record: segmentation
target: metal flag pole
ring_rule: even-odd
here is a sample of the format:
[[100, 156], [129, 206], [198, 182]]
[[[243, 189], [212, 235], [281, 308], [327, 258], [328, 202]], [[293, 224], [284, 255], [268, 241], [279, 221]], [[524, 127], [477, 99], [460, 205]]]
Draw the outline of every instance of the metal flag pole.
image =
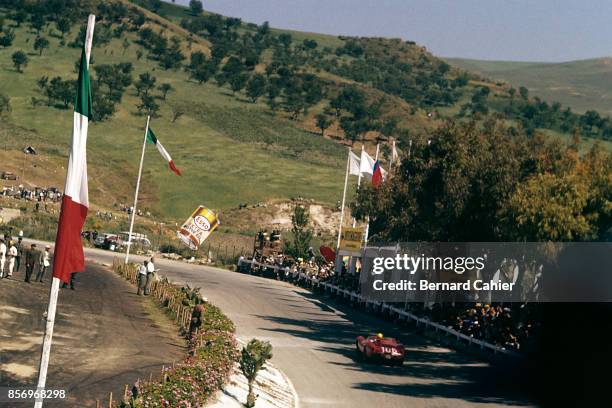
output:
[[[357, 190], [359, 190], [362, 176], [361, 170], [361, 168], [359, 172], [358, 179]], [[362, 153], [360, 157], [360, 160], [364, 160], [363, 159], [364, 146], [362, 142], [361, 151], [362, 149]], [[356, 226], [356, 220], [354, 217], [353, 220], [352, 227], [355, 228]]]
[[129, 233], [127, 246], [125, 260], [125, 264], [128, 264], [131, 245], [132, 243], [132, 239], [134, 222], [137, 211], [137, 203], [142, 172], [147, 139], [148, 130], [149, 128], [150, 116], [147, 116], [142, 149], [138, 175], [135, 194], [133, 207], [132, 208], [130, 223]]
[[[39, 392], [45, 389], [53, 334], [60, 283], [60, 279], [53, 276], [49, 299], [49, 303], [47, 311], [46, 326], [44, 335], [37, 387]], [[87, 66], [89, 66], [95, 21], [95, 15], [91, 14], [88, 18], [88, 22], [84, 46], [85, 50]], [[43, 398], [36, 398], [34, 408], [43, 408]]]
[[[366, 221], [366, 227], [364, 235], [364, 247], [367, 247], [369, 235], [369, 216], [368, 214]], [[379, 153], [379, 145], [378, 143], [376, 149], [375, 162], [378, 161]]]
[[343, 194], [341, 206], [341, 214], [338, 232], [337, 245], [336, 249], [338, 250], [340, 246], [341, 236], [342, 227], [344, 218], [345, 203], [347, 190], [348, 178], [349, 178], [350, 160], [351, 149], [352, 148], [348, 147], [348, 151], [346, 171], [345, 177]]
[[389, 163], [389, 173], [390, 175], [393, 167], [393, 163], [395, 159], [394, 155], [395, 151], [395, 139], [393, 139], [392, 144], [391, 157]]

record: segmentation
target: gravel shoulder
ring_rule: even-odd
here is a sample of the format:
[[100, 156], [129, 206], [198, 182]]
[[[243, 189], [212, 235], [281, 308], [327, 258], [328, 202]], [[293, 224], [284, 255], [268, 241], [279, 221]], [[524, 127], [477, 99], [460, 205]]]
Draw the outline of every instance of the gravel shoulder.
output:
[[[172, 323], [153, 303], [152, 299], [136, 295], [133, 287], [104, 267], [88, 264], [86, 272], [79, 274], [76, 290], [64, 289], [60, 290], [54, 335], [47, 385], [51, 387], [66, 389], [69, 398], [62, 402], [45, 404], [45, 406], [78, 407], [95, 406], [96, 399], [107, 402], [111, 390], [115, 397], [121, 397], [125, 384], [132, 384], [139, 378], [148, 379], [150, 375], [158, 376], [162, 366], [180, 360], [186, 352], [185, 345]], [[46, 310], [50, 285], [50, 278], [44, 283], [24, 283], [22, 271], [9, 280], [5, 279], [0, 280], [0, 386], [32, 386], [36, 384], [44, 326], [43, 314]], [[21, 406], [32, 406], [28, 403]]]

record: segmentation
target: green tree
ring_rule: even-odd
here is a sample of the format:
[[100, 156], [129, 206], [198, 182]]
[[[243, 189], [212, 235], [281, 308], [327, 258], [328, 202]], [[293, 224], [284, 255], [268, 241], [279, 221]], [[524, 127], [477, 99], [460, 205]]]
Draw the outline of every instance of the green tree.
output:
[[510, 97], [510, 103], [512, 106], [516, 93], [516, 89], [513, 87], [511, 87], [508, 92]]
[[35, 39], [34, 46], [33, 45], [34, 49], [35, 50], [39, 51], [39, 56], [42, 56], [43, 51], [48, 48], [49, 48], [49, 41], [44, 37], [40, 36]]
[[121, 102], [125, 89], [131, 85], [133, 79], [132, 77], [133, 67], [131, 63], [121, 63], [112, 65], [106, 64], [95, 66], [96, 82], [104, 86], [104, 89], [99, 89], [98, 93], [102, 92], [107, 100], [113, 103], [117, 103]]
[[0, 45], [4, 48], [10, 47], [11, 46], [13, 42], [15, 37], [15, 33], [13, 29], [5, 29], [0, 32]]
[[148, 0], [148, 8], [154, 12], [157, 13], [160, 9], [163, 3], [161, 0]]
[[65, 18], [60, 18], [56, 23], [56, 28], [60, 31], [61, 35], [61, 39], [63, 40], [65, 36], [65, 34], [69, 32], [71, 28], [71, 23], [69, 19]]
[[155, 98], [148, 94], [143, 94], [139, 97], [141, 97], [141, 103], [137, 107], [140, 114], [144, 114], [149, 115], [153, 117], [157, 117], [160, 108], [158, 104], [156, 103]]
[[50, 80], [46, 86], [45, 89], [49, 102], [50, 106], [54, 101], [60, 104], [61, 107], [65, 109], [69, 107], [70, 103], [73, 102], [74, 94], [74, 83], [68, 80], [64, 80], [58, 76]]
[[191, 54], [189, 66], [188, 64], [187, 68], [191, 78], [195, 80], [200, 84], [207, 82], [216, 72], [217, 66], [215, 62], [207, 59], [205, 55], [202, 52], [198, 51]]
[[172, 37], [171, 41], [171, 45], [166, 49], [160, 57], [160, 65], [165, 69], [175, 69], [180, 67], [182, 62], [185, 58], [181, 51], [180, 44], [180, 39], [177, 37]]
[[17, 27], [21, 27], [21, 24], [25, 22], [27, 19], [28, 15], [26, 11], [22, 9], [19, 9], [14, 13], [12, 18], [16, 23]]
[[46, 25], [46, 21], [44, 15], [39, 11], [38, 11], [31, 15], [30, 20], [30, 24], [32, 28], [36, 31], [37, 36], [40, 36], [40, 33], [45, 26]]
[[23, 51], [19, 50], [15, 52], [14, 52], [11, 57], [14, 65], [17, 71], [21, 73], [22, 72], [22, 68], [27, 66], [29, 60], [27, 56]]
[[519, 89], [519, 95], [520, 95], [522, 99], [527, 100], [529, 96], [529, 91], [526, 87], [522, 86]]
[[306, 208], [301, 205], [296, 205], [294, 208], [294, 212], [292, 216], [292, 225], [293, 241], [287, 243], [287, 250], [286, 252], [295, 258], [303, 258], [307, 257], [313, 235], [312, 230], [308, 228], [309, 220], [309, 214]]
[[245, 406], [251, 408], [255, 406], [256, 396], [253, 391], [253, 385], [260, 370], [268, 360], [272, 358], [272, 347], [270, 343], [266, 341], [261, 341], [253, 338], [247, 345], [242, 348], [239, 360], [240, 368], [248, 383], [248, 394]]
[[532, 174], [548, 171], [557, 171], [558, 167], [565, 166], [560, 147], [539, 137], [530, 138], [520, 131], [493, 120], [484, 123], [470, 122], [449, 122], [429, 135], [430, 142], [415, 140], [411, 147], [411, 160], [402, 163], [393, 177], [376, 189], [363, 184], [353, 205], [353, 212], [359, 220], [370, 216], [370, 235], [377, 239], [391, 241], [421, 240], [426, 241], [495, 241], [507, 239], [505, 232], [501, 228], [501, 214], [520, 183]]
[[380, 133], [386, 137], [387, 139], [392, 137], [393, 136], [394, 136], [397, 131], [398, 123], [398, 119], [396, 118], [389, 118], [383, 122], [381, 127], [380, 128]]
[[218, 74], [215, 78], [220, 87], [231, 81], [232, 78], [236, 78], [242, 75], [245, 70], [245, 68], [240, 59], [232, 55], [227, 61]]
[[201, 1], [197, 0], [190, 0], [189, 4], [189, 8], [192, 15], [197, 16], [199, 16], [203, 11], [203, 5]]
[[249, 78], [247, 73], [236, 73], [229, 78], [229, 81], [230, 87], [233, 93], [238, 92], [243, 89], [246, 85]]
[[325, 134], [325, 130], [330, 127], [332, 123], [328, 116], [324, 113], [320, 113], [315, 116], [316, 123], [317, 129], [318, 127], [321, 131], [321, 135], [324, 136]]
[[148, 96], [150, 91], [155, 87], [156, 82], [156, 78], [148, 72], [139, 75], [139, 80], [135, 82], [135, 86], [138, 97], [143, 95]]
[[165, 102], [168, 93], [175, 89], [168, 83], [163, 83], [159, 85], [158, 89], [162, 94], [162, 100], [164, 100]]
[[514, 239], [532, 241], [571, 241], [578, 240], [583, 241], [595, 238], [595, 230], [584, 213], [589, 199], [588, 184], [574, 175], [561, 176], [553, 174], [537, 174], [519, 186], [511, 199], [506, 214], [513, 227], [507, 230], [513, 234]]
[[287, 33], [283, 33], [278, 36], [278, 40], [281, 45], [285, 48], [288, 49], [290, 46], [293, 40], [291, 34]]
[[247, 84], [246, 89], [246, 93], [253, 103], [255, 103], [259, 97], [265, 94], [267, 82], [265, 76], [256, 72], [251, 78]]

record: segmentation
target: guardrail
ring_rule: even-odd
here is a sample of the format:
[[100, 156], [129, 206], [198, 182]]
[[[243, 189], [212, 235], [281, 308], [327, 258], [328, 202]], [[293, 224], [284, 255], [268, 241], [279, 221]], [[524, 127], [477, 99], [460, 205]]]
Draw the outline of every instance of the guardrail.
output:
[[[495, 353], [499, 353], [514, 357], [522, 357], [522, 355], [514, 351], [477, 339], [425, 318], [419, 317], [405, 310], [400, 309], [384, 302], [371, 301], [363, 297], [359, 294], [353, 291], [349, 291], [327, 282], [322, 282], [315, 278], [310, 277], [304, 273], [299, 273], [299, 277], [309, 282], [312, 287], [322, 288], [326, 291], [340, 295], [344, 298], [350, 298], [350, 300], [365, 304], [367, 308], [372, 305], [397, 316], [401, 320], [411, 320], [415, 322], [417, 326], [422, 324], [426, 327], [430, 327], [437, 331], [445, 332], [447, 336], [452, 336], [457, 338], [457, 340], [464, 340], [471, 344], [478, 346], [482, 349], [487, 349], [491, 350]], [[280, 271], [287, 272], [291, 270], [285, 267], [273, 266], [252, 260], [242, 259], [238, 261], [238, 269], [243, 262], [252, 266], [263, 266], [276, 272]]]

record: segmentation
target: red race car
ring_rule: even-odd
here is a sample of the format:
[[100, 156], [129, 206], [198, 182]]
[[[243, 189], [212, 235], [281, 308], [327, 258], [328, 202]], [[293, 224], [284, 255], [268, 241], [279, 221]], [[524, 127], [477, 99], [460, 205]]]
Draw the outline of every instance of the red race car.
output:
[[364, 359], [368, 361], [378, 361], [388, 363], [395, 365], [402, 365], [404, 361], [405, 351], [404, 345], [403, 345], [393, 338], [385, 338], [380, 332], [379, 334], [366, 337], [362, 336], [357, 337], [355, 345], [358, 359]]

